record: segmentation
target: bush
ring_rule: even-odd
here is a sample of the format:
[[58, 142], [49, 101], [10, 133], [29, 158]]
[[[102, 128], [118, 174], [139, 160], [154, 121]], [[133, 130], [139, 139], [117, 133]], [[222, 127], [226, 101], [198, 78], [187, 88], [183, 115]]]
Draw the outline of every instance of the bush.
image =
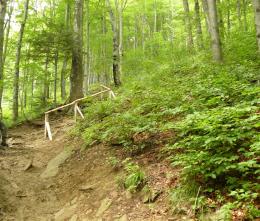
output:
[[[226, 187], [228, 191], [239, 189], [256, 193], [259, 189], [259, 185], [256, 180], [260, 174], [259, 165], [257, 162], [260, 151], [260, 137], [258, 132], [260, 127], [259, 121], [260, 117], [258, 113], [258, 107], [245, 104], [232, 107], [217, 108], [196, 113], [189, 115], [181, 122], [176, 125], [176, 129], [179, 135], [175, 144], [170, 148], [180, 154], [172, 156], [173, 165], [182, 165], [184, 175], [190, 179], [193, 178], [202, 184], [209, 187], [208, 190], [212, 190], [211, 188], [218, 184]], [[241, 200], [253, 200], [251, 193], [248, 197], [239, 198]]]

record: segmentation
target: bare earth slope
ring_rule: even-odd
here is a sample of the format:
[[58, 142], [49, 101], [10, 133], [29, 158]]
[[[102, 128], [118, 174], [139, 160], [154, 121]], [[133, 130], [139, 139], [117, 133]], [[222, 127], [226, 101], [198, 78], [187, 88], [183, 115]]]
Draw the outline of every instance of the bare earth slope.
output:
[[[5, 150], [0, 150], [0, 220], [26, 220], [30, 221], [65, 220], [69, 220], [73, 221], [80, 220], [141, 220], [168, 220], [168, 209], [166, 205], [165, 194], [161, 194], [158, 200], [153, 204], [144, 204], [139, 196], [131, 196], [117, 186], [117, 178], [122, 173], [113, 171], [107, 160], [113, 153], [113, 149], [100, 145], [98, 145], [85, 151], [79, 151], [83, 144], [79, 138], [72, 138], [66, 134], [74, 125], [73, 121], [67, 118], [60, 118], [51, 122], [54, 135], [54, 141], [48, 141], [43, 138], [43, 128], [35, 124], [26, 124], [16, 127], [9, 131], [9, 141], [10, 147]], [[159, 187], [166, 183], [163, 164], [154, 162], [146, 168], [147, 172], [155, 173], [156, 169], [158, 171], [157, 178], [150, 181], [155, 186]]]

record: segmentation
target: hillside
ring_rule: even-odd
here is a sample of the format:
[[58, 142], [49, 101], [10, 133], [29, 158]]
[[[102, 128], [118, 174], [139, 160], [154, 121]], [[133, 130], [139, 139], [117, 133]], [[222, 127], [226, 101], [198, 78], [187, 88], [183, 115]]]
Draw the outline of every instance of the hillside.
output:
[[259, 177], [260, 127], [260, 0], [64, 0], [0, 0], [0, 220], [32, 220], [109, 221], [144, 220], [231, 221], [251, 221], [260, 219]]

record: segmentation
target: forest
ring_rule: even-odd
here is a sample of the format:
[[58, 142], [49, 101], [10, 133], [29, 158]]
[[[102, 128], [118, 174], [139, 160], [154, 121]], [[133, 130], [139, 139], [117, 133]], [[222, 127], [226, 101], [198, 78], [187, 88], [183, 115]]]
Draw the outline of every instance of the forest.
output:
[[[259, 220], [260, 133], [260, 0], [0, 0], [0, 119], [4, 126], [0, 126], [2, 142], [7, 127], [7, 143], [9, 147], [0, 148], [0, 220], [175, 220], [221, 220], [226, 221]], [[84, 119], [73, 121], [73, 108], [68, 108], [69, 104], [75, 104], [74, 112]], [[66, 109], [51, 111], [65, 105]]]

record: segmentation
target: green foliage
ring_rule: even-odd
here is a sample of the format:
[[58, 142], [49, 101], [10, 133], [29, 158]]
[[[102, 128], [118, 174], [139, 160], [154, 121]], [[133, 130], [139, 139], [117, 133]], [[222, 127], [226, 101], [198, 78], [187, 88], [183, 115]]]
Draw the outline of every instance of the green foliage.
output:
[[257, 181], [253, 178], [259, 176], [259, 166], [257, 163], [257, 157], [259, 154], [259, 146], [255, 148], [259, 141], [260, 137], [257, 133], [259, 126], [259, 121], [260, 117], [257, 113], [257, 107], [251, 106], [238, 105], [234, 107], [217, 108], [188, 115], [185, 120], [179, 123], [176, 128], [179, 132], [178, 141], [172, 147], [173, 150], [181, 151], [182, 153], [173, 158], [175, 166], [180, 164], [184, 166], [184, 173], [188, 176], [193, 176], [202, 182], [208, 182], [213, 179], [216, 180], [221, 180], [222, 183], [228, 183], [231, 189], [242, 186], [255, 189], [257, 184], [251, 183]]
[[142, 188], [145, 182], [145, 174], [141, 169], [137, 163], [132, 162], [130, 158], [126, 158], [123, 163], [125, 172], [126, 172], [126, 176], [124, 180], [124, 186], [127, 190], [131, 192], [135, 192], [139, 190]]

